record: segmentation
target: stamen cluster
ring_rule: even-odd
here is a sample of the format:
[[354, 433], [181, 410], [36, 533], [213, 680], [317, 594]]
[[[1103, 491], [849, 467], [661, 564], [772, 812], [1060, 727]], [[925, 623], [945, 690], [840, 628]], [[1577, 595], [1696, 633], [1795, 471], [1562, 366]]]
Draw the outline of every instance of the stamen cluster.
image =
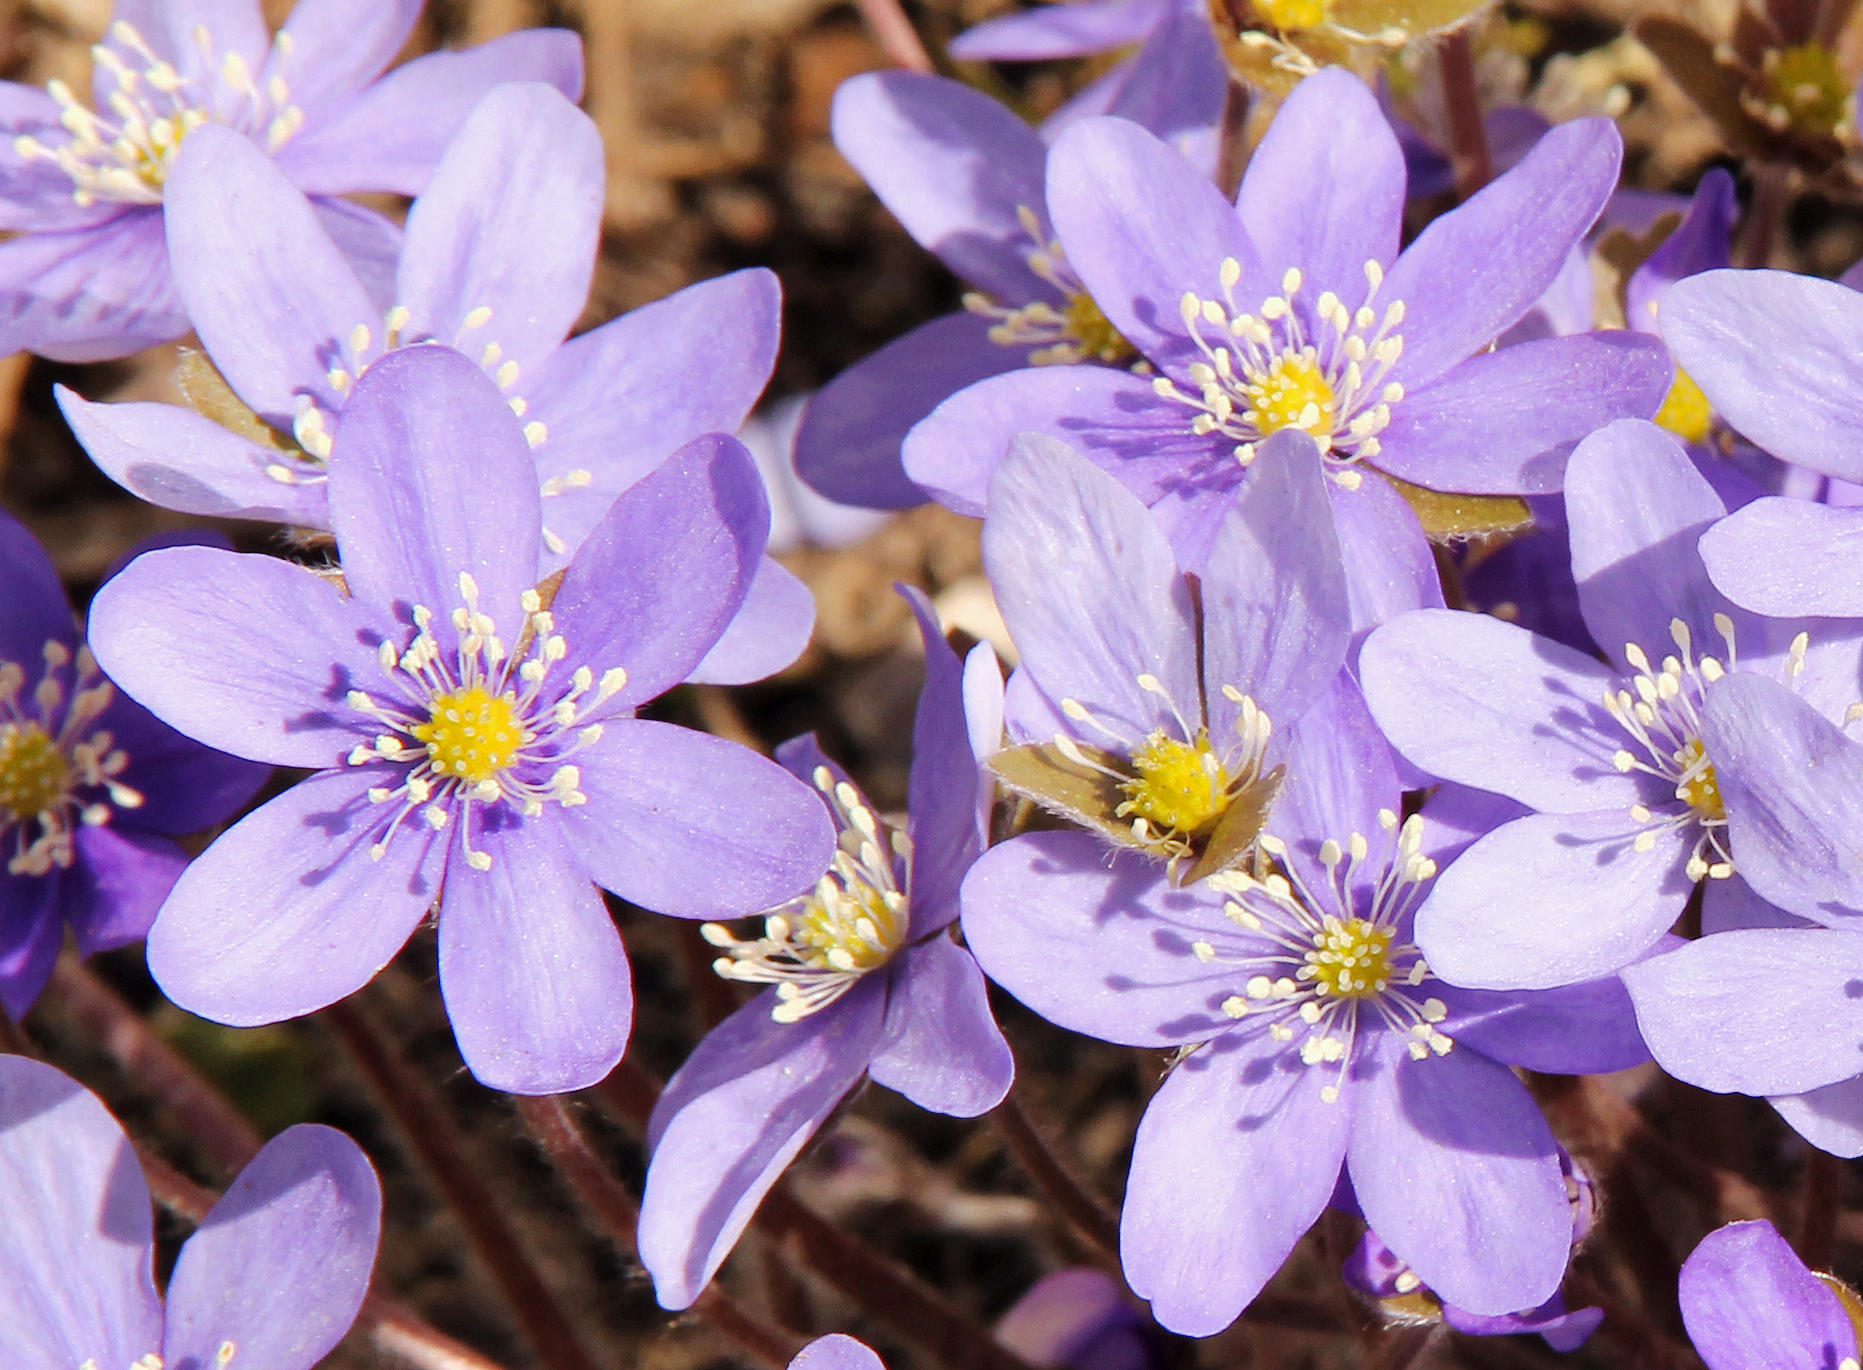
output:
[[1110, 321], [1067, 262], [1061, 243], [1043, 234], [1039, 220], [1027, 206], [1017, 206], [1017, 217], [1033, 246], [1024, 259], [1030, 269], [1066, 297], [1067, 305], [1060, 309], [1042, 300], [1008, 307], [979, 292], [966, 292], [963, 302], [968, 312], [999, 321], [987, 331], [991, 341], [1003, 347], [1034, 347], [1028, 359], [1031, 365], [1068, 365], [1095, 361], [1113, 365], [1136, 364], [1134, 369], [1149, 369], [1132, 345]]

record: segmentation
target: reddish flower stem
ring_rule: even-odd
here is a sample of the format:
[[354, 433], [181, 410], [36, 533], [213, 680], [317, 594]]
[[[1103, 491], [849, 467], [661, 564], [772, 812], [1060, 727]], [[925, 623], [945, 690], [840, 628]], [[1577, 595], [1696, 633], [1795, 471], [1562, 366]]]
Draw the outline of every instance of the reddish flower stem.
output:
[[1047, 1139], [1023, 1105], [1018, 1084], [990, 1116], [1016, 1160], [1052, 1206], [1086, 1239], [1117, 1266], [1119, 1246], [1119, 1222], [1117, 1214], [1093, 1191]]
[[932, 60], [898, 0], [856, 0], [856, 4], [871, 34], [884, 53], [899, 67], [930, 74], [935, 70]]
[[1451, 161], [1457, 194], [1464, 202], [1488, 183], [1494, 173], [1475, 78], [1472, 37], [1468, 24], [1460, 24], [1440, 34], [1437, 47], [1451, 146]]
[[1794, 1244], [1801, 1259], [1813, 1270], [1829, 1271], [1834, 1257], [1837, 1221], [1842, 1198], [1844, 1167], [1839, 1158], [1813, 1147], [1807, 1157], [1801, 1181], [1801, 1207], [1797, 1239]]

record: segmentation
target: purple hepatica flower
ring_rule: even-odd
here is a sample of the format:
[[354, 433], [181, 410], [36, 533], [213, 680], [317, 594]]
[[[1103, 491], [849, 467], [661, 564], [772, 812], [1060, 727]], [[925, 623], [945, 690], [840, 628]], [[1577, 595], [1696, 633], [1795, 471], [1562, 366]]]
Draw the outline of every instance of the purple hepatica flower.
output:
[[1344, 660], [1349, 632], [1344, 575], [1317, 451], [1304, 435], [1290, 432], [1265, 445], [1275, 460], [1235, 501], [1194, 584], [1185, 576], [1158, 521], [1126, 487], [1057, 440], [1034, 433], [1017, 439], [994, 479], [983, 537], [984, 560], [1006, 624], [1023, 655], [1009, 721], [1012, 736], [1024, 744], [993, 758], [992, 769], [1011, 787], [1124, 847], [1165, 862], [1173, 878], [1195, 880], [1243, 859], [1276, 789], [1289, 730], [1325, 692]]
[[1832, 1279], [1811, 1272], [1769, 1222], [1758, 1220], [1726, 1225], [1703, 1238], [1681, 1269], [1678, 1292], [1683, 1321], [1696, 1350], [1709, 1370], [1769, 1370], [1783, 1365], [1808, 1370], [1859, 1370], [1858, 1330], [1848, 1309], [1856, 1296]]
[[1019, 836], [985, 854], [962, 888], [964, 934], [987, 974], [1052, 1022], [1108, 1041], [1183, 1052], [1139, 1124], [1120, 1236], [1126, 1278], [1164, 1326], [1187, 1335], [1213, 1335], [1240, 1315], [1348, 1176], [1367, 1220], [1442, 1298], [1480, 1315], [1539, 1306], [1560, 1284], [1572, 1227], [1557, 1145], [1511, 1066], [1591, 1073], [1645, 1060], [1627, 997], [1614, 978], [1540, 995], [1463, 991], [1437, 982], [1409, 939], [1412, 911], [1450, 850], [1468, 839], [1458, 827], [1396, 818], [1402, 796], [1392, 756], [1345, 675], [1300, 727], [1287, 782], [1252, 873], [1230, 870], [1173, 890], [1156, 867], [1126, 852], [1112, 858], [1087, 834], [1052, 832]]
[[[510, 82], [477, 103], [412, 209], [385, 314], [320, 224], [310, 202], [252, 146], [227, 130], [203, 129], [174, 167], [167, 213], [176, 282], [210, 358], [264, 424], [239, 434], [193, 411], [155, 403], [94, 404], [60, 388], [59, 401], [80, 439], [107, 474], [144, 499], [189, 513], [265, 518], [318, 529], [328, 526], [326, 468], [354, 381], [382, 358], [404, 346], [445, 343], [476, 359], [524, 421], [547, 511], [539, 574], [559, 569], [619, 494], [702, 433], [735, 431], [755, 404], [773, 365], [779, 333], [780, 289], [773, 274], [758, 268], [701, 284], [564, 342], [586, 301], [600, 234], [603, 164], [600, 138], [592, 122], [549, 85]], [[698, 678], [739, 684], [783, 668], [805, 647], [813, 622], [813, 599], [795, 577], [772, 561], [761, 564], [746, 613]]]
[[94, 1096], [51, 1066], [17, 1055], [0, 1057], [0, 1204], [9, 1216], [0, 1229], [0, 1325], [6, 1328], [6, 1364], [19, 1370], [160, 1370], [311, 1370], [349, 1330], [366, 1293], [379, 1237], [381, 1194], [373, 1168], [352, 1140], [328, 1127], [299, 1124], [278, 1135], [249, 1163], [181, 1248], [163, 1300], [153, 1285], [154, 1241], [150, 1198], [137, 1158], [121, 1127]]
[[1034, 429], [1063, 438], [1115, 473], [1170, 522], [1178, 549], [1194, 565], [1267, 436], [1292, 427], [1320, 442], [1332, 480], [1361, 625], [1441, 598], [1433, 561], [1415, 516], [1379, 471], [1435, 489], [1482, 494], [1532, 494], [1558, 490], [1567, 454], [1581, 437], [1618, 416], [1654, 414], [1671, 377], [1660, 345], [1624, 331], [1548, 339], [1490, 352], [1487, 347], [1535, 301], [1601, 208], [1616, 177], [1621, 142], [1608, 120], [1582, 120], [1553, 129], [1515, 169], [1433, 224], [1399, 257], [1405, 175], [1401, 150], [1372, 93], [1343, 69], [1306, 77], [1276, 115], [1232, 207], [1197, 169], [1131, 122], [1087, 119], [1059, 139], [1048, 163], [1048, 209], [1064, 253], [1106, 318], [1161, 374], [1072, 366], [1026, 369], [983, 381], [950, 398], [914, 429], [903, 450], [906, 473], [955, 510], [982, 513], [989, 477], [1014, 433]]
[[772, 763], [712, 736], [633, 717], [636, 709], [688, 675], [738, 609], [761, 554], [769, 514], [753, 462], [731, 437], [700, 438], [620, 497], [571, 563], [548, 608], [535, 588], [541, 505], [529, 449], [497, 386], [450, 348], [409, 348], [381, 360], [355, 384], [330, 474], [330, 508], [348, 599], [321, 575], [271, 558], [184, 547], [143, 556], [100, 592], [91, 611], [99, 659], [125, 689], [178, 729], [238, 754], [319, 772], [230, 829], [183, 874], [150, 932], [149, 966], [170, 997], [191, 1012], [241, 1026], [309, 1013], [363, 986], [437, 906], [441, 986], [464, 1058], [482, 1082], [514, 1092], [561, 1092], [600, 1080], [623, 1053], [632, 999], [623, 944], [591, 880], [647, 908], [703, 918], [776, 902], [802, 888], [827, 865], [833, 836], [815, 798]]
[[[955, 81], [903, 72], [862, 74], [844, 83], [835, 96], [833, 120], [836, 144], [911, 234], [973, 288], [964, 311], [922, 325], [839, 375], [812, 401], [797, 440], [797, 467], [805, 480], [833, 500], [877, 507], [906, 507], [928, 498], [900, 467], [900, 446], [908, 430], [944, 399], [977, 380], [1031, 365], [1070, 363], [1128, 366], [1137, 355], [1101, 313], [1060, 250], [1047, 218], [1044, 171], [1049, 151], [1040, 136], [1002, 105]], [[1155, 32], [1109, 108], [1196, 153], [1220, 117], [1226, 81], [1224, 65], [1202, 6], [1173, 3], [1171, 17]]]
[[994, 653], [981, 644], [961, 668], [923, 595], [909, 591], [926, 652], [926, 679], [916, 716], [907, 831], [891, 831], [809, 736], [786, 743], [777, 756], [795, 775], [812, 780], [841, 833], [834, 865], [811, 892], [767, 913], [760, 938], [740, 941], [721, 925], [707, 924], [706, 936], [727, 953], [716, 965], [726, 978], [772, 986], [707, 1035], [669, 1083], [649, 1126], [652, 1155], [642, 1207], [638, 1245], [663, 1307], [686, 1308], [706, 1286], [772, 1184], [863, 1074], [936, 1112], [972, 1118], [999, 1104], [1013, 1076], [1013, 1058], [988, 1009], [986, 985], [972, 958], [945, 931], [957, 918], [960, 879], [984, 848], [986, 810], [977, 757], [994, 748], [1001, 733], [1001, 683]]
[[44, 552], [19, 522], [0, 512], [0, 582], [7, 586], [7, 603], [0, 615], [0, 883], [0, 1008], [17, 1021], [30, 1008], [49, 976], [69, 924], [86, 956], [141, 939], [188, 859], [172, 837], [209, 828], [234, 814], [263, 783], [270, 770], [198, 745], [159, 722], [105, 679], [79, 635], [57, 576]]
[[1359, 660], [1368, 701], [1386, 734], [1405, 757], [1431, 775], [1514, 797], [1535, 811], [1494, 830], [1447, 870], [1418, 915], [1418, 937], [1433, 968], [1454, 983], [1501, 988], [1545, 988], [1604, 975], [1637, 960], [1675, 923], [1696, 884], [1706, 879], [1707, 916], [1754, 899], [1737, 871], [1738, 841], [1730, 842], [1713, 752], [1704, 745], [1700, 710], [1719, 680], [1736, 671], [1778, 676], [1838, 715], [1856, 695], [1857, 638], [1834, 625], [1765, 619], [1739, 609], [1713, 589], [1695, 547], [1702, 533], [1726, 510], [1674, 436], [1646, 421], [1623, 420], [1586, 439], [1572, 458], [1565, 494], [1579, 602], [1592, 638], [1610, 648], [1608, 664], [1488, 616], [1435, 609], [1401, 617], [1372, 633]]
[[576, 99], [582, 83], [581, 43], [570, 31], [529, 29], [467, 51], [429, 54], [381, 75], [413, 30], [420, 0], [301, 0], [276, 36], [269, 35], [257, 0], [232, 0], [208, 6], [176, 0], [123, 0], [94, 56], [93, 112], [60, 80], [41, 90], [8, 82], [2, 85], [6, 138], [0, 146], [0, 227], [20, 234], [0, 248], [0, 351], [29, 350], [70, 362], [120, 356], [188, 332], [188, 315], [171, 278], [161, 212], [168, 178], [182, 147], [201, 128], [223, 125], [314, 199], [317, 214], [337, 237], [366, 259], [392, 253], [396, 232], [387, 219], [334, 197], [358, 191], [420, 193], [447, 143], [477, 96], [501, 81], [541, 78]]
[[786, 1370], [885, 1370], [884, 1364], [874, 1351], [853, 1337], [838, 1333], [814, 1339], [790, 1361]]
[[1031, 1365], [1073, 1370], [1163, 1370], [1165, 1359], [1149, 1337], [1148, 1321], [1132, 1304], [1119, 1282], [1097, 1267], [1060, 1270], [1038, 1281], [996, 1322], [995, 1338]]
[[1708, 1090], [1765, 1096], [1808, 1141], [1837, 1155], [1863, 1156], [1863, 885], [1856, 857], [1863, 806], [1863, 748], [1793, 692], [1761, 677], [1738, 675], [1724, 681], [1709, 695], [1703, 728], [1742, 874], [1759, 897], [1769, 901], [1703, 923], [1704, 936], [1672, 953], [1652, 958], [1624, 973], [1653, 1055], [1675, 1077]]

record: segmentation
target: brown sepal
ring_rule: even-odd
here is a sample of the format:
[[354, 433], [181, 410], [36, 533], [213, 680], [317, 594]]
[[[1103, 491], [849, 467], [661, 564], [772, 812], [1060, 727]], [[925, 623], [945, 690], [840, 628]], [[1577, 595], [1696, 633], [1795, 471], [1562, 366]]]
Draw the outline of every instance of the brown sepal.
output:
[[1283, 782], [1286, 767], [1277, 765], [1272, 771], [1249, 784], [1234, 796], [1218, 821], [1196, 861], [1182, 877], [1172, 882], [1180, 886], [1192, 884], [1208, 876], [1236, 865], [1246, 858], [1260, 834]]

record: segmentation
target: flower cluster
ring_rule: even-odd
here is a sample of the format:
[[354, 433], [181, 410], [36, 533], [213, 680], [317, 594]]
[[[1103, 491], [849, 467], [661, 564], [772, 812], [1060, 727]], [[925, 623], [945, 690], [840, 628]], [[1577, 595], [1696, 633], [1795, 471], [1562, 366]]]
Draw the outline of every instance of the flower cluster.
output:
[[[1014, 58], [1143, 38], [1139, 55], [1038, 131], [969, 85], [909, 71], [856, 75], [834, 99], [835, 141], [899, 220], [966, 283], [963, 305], [854, 365], [810, 401], [795, 440], [795, 469], [821, 495], [883, 510], [932, 500], [981, 521], [982, 562], [1015, 660], [952, 650], [933, 602], [905, 585], [923, 664], [904, 814], [887, 813], [811, 733], [762, 754], [653, 712], [678, 687], [761, 681], [799, 656], [814, 625], [809, 591], [769, 555], [771, 504], [740, 430], [774, 368], [782, 297], [770, 271], [738, 271], [579, 334], [602, 230], [604, 148], [580, 96], [577, 40], [540, 30], [387, 68], [419, 6], [302, 0], [274, 36], [255, 4], [127, 3], [95, 50], [95, 98], [17, 90], [0, 175], [0, 324], [16, 347], [65, 361], [112, 357], [193, 332], [178, 404], [57, 399], [102, 471], [150, 503], [299, 529], [290, 557], [171, 537], [112, 568], [78, 632], [52, 564], [20, 523], [0, 521], [0, 1004], [18, 1021], [50, 977], [68, 925], [85, 954], [145, 940], [148, 973], [180, 1009], [238, 1027], [311, 1015], [364, 988], [430, 923], [445, 1009], [465, 1065], [488, 1088], [537, 1097], [598, 1085], [628, 1049], [634, 982], [611, 900], [698, 924], [726, 990], [752, 985], [674, 1073], [650, 1114], [637, 1251], [665, 1308], [695, 1305], [787, 1168], [865, 1080], [956, 1119], [996, 1110], [1016, 1074], [988, 982], [1057, 1026], [1169, 1059], [1136, 1127], [1116, 1244], [1126, 1283], [1170, 1332], [1208, 1337], [1239, 1319], [1325, 1212], [1363, 1226], [1345, 1278], [1381, 1316], [1577, 1346], [1605, 1316], [1563, 1283], [1597, 1216], [1581, 1138], [1554, 1131], [1533, 1082], [1655, 1067], [1704, 1090], [1765, 1098], [1812, 1148], [1863, 1152], [1863, 588], [1850, 563], [1863, 513], [1829, 497], [1863, 478], [1863, 296], [1846, 284], [1727, 266], [1733, 182], [1713, 171], [1602, 323], [1583, 284], [1586, 242], [1614, 208], [1623, 146], [1607, 118], [1534, 126], [1498, 177], [1407, 239], [1406, 139], [1370, 86], [1342, 67], [1307, 74], [1278, 107], [1232, 193], [1216, 182], [1237, 149], [1223, 60], [1203, 6], [1135, 0], [998, 25], [953, 51]], [[355, 1317], [373, 1257], [380, 1192], [352, 1142], [305, 1127], [275, 1137], [201, 1224], [157, 1298], [146, 1190], [100, 1103], [47, 1065], [0, 1057], [0, 1362], [40, 1368], [312, 1366]], [[1752, 1222], [1709, 1236], [1681, 1274], [1681, 1314], [1713, 1370], [1798, 1361], [1857, 1370], [1851, 1306]], [[1470, 547], [1444, 508], [1518, 509], [1509, 547]], [[841, 1336], [803, 1351], [796, 1370], [872, 1370], [874, 1353]], [[1732, 1316], [1722, 1283], [1764, 1281], [1766, 1320]], [[402, 225], [339, 197], [368, 189], [412, 196]], [[1096, 1284], [1095, 1329], [1137, 1318]]]

